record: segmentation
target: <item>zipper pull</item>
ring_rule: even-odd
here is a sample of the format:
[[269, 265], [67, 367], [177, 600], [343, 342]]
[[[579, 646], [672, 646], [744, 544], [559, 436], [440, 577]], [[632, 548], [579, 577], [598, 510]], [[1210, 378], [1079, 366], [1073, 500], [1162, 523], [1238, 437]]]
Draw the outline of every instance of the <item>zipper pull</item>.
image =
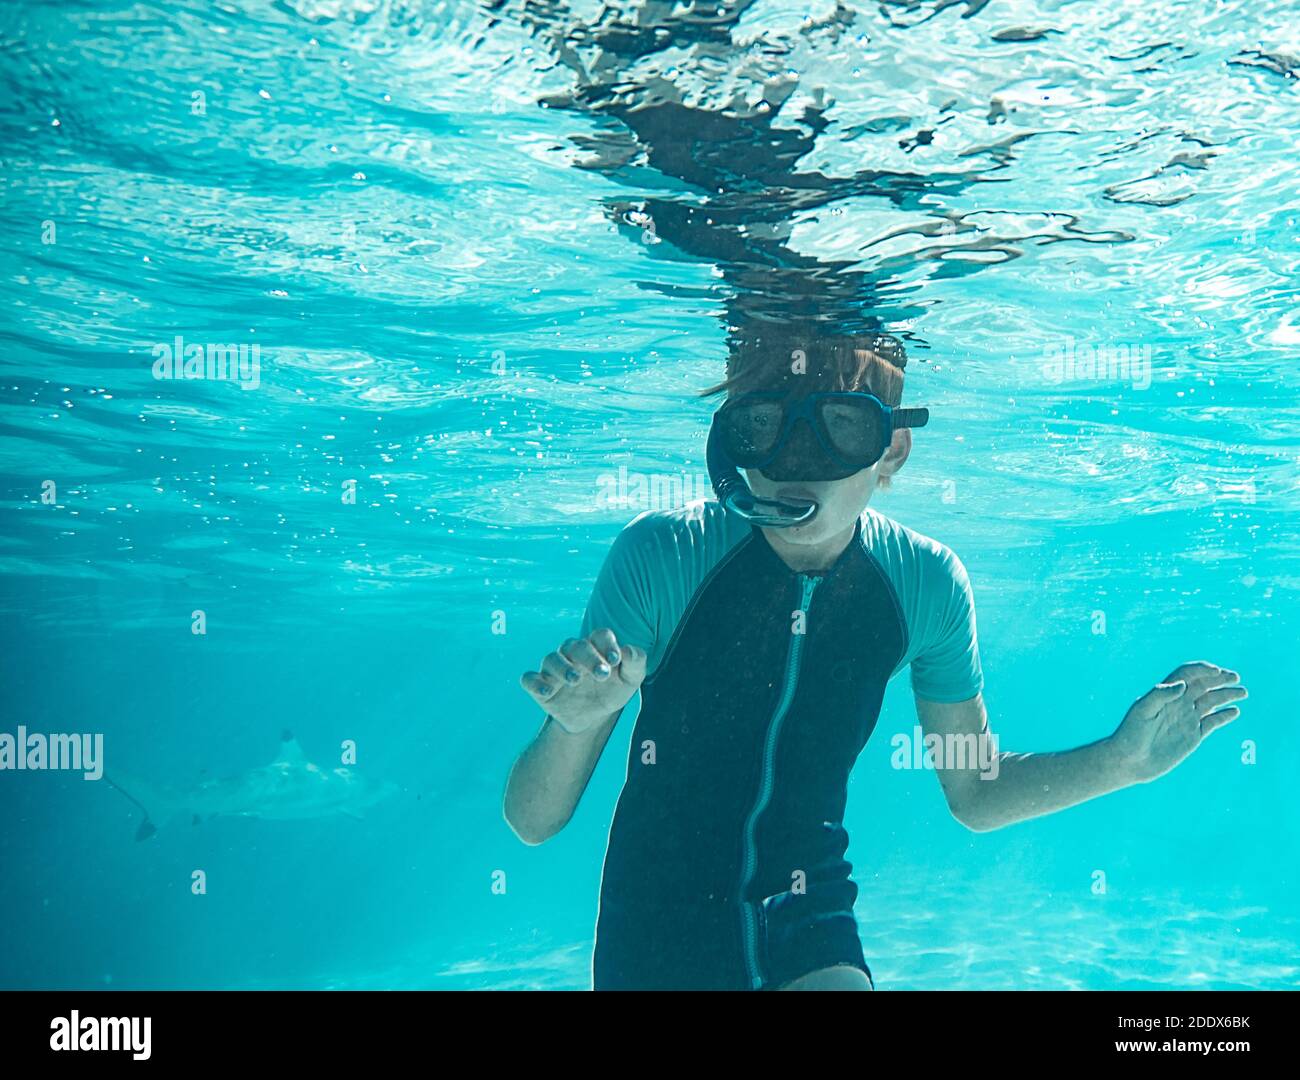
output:
[[802, 598], [800, 609], [806, 612], [814, 591], [823, 579], [818, 575], [799, 574], [802, 585]]

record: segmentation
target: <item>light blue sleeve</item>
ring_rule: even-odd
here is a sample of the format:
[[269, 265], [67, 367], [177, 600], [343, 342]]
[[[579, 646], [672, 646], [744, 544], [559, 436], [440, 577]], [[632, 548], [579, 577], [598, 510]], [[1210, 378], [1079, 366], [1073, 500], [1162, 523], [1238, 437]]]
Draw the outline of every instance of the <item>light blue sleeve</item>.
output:
[[921, 596], [918, 608], [917, 640], [911, 662], [911, 680], [915, 695], [932, 701], [948, 703], [968, 700], [983, 691], [983, 680], [978, 648], [974, 600], [968, 576], [963, 564], [951, 550], [942, 548], [937, 557], [922, 555]]
[[642, 513], [619, 533], [607, 554], [592, 591], [581, 625], [580, 636], [586, 637], [597, 629], [610, 628], [620, 643], [635, 645], [645, 650], [649, 656], [655, 655], [658, 638], [658, 620], [655, 608], [664, 586], [661, 572], [657, 574], [652, 556], [656, 541], [652, 519]]
[[968, 700], [983, 691], [983, 679], [977, 640], [974, 598], [966, 569], [951, 549], [870, 509], [863, 518], [863, 539], [894, 585], [908, 633], [907, 649], [894, 674], [909, 666], [915, 695], [936, 702], [952, 703]]

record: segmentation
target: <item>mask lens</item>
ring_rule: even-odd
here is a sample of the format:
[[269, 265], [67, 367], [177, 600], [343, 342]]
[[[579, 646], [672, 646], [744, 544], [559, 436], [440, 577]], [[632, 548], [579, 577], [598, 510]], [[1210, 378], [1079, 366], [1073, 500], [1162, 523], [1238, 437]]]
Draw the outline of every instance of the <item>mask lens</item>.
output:
[[761, 467], [761, 472], [767, 479], [775, 481], [805, 482], [831, 481], [845, 478], [859, 471], [860, 466], [843, 464], [829, 456], [807, 420], [801, 419], [795, 422], [790, 436], [771, 462]]
[[723, 428], [728, 453], [734, 462], [742, 467], [762, 461], [774, 451], [783, 426], [784, 411], [780, 401], [752, 401], [738, 403], [728, 408], [724, 414], [725, 422]]
[[837, 454], [849, 462], [858, 463], [865, 467], [875, 463], [885, 450], [884, 414], [867, 399], [833, 398], [820, 401], [818, 413], [824, 434]]

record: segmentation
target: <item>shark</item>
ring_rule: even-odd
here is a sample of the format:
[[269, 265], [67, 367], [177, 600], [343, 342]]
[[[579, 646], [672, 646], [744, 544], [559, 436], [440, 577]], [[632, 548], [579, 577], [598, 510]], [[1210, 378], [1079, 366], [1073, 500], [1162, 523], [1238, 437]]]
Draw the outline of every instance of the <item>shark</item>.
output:
[[144, 815], [135, 836], [138, 842], [154, 836], [159, 827], [177, 818], [189, 817], [194, 825], [216, 817], [246, 817], [281, 821], [318, 819], [338, 815], [360, 818], [365, 810], [394, 795], [397, 786], [387, 781], [374, 781], [353, 768], [324, 769], [309, 760], [292, 732], [282, 732], [278, 754], [273, 761], [230, 778], [205, 780], [185, 791], [162, 790], [137, 779], [103, 777], [107, 783], [140, 809]]

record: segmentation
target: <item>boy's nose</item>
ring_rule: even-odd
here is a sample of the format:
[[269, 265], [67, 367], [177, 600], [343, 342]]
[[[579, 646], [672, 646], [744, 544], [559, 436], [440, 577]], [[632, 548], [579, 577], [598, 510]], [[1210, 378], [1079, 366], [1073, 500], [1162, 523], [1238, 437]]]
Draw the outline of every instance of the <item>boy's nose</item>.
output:
[[801, 417], [795, 422], [789, 438], [775, 460], [768, 466], [761, 470], [764, 476], [773, 481], [814, 481], [840, 478], [838, 474], [842, 472], [822, 448], [808, 421]]

